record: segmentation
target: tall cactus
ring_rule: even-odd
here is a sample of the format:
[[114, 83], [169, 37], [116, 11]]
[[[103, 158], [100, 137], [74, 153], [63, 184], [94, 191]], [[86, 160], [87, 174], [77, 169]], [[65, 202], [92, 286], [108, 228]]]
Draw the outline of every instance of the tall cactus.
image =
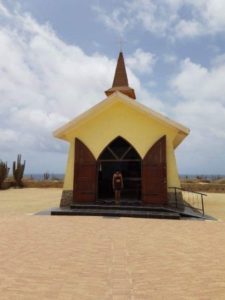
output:
[[47, 172], [43, 174], [43, 176], [44, 180], [48, 180], [50, 177], [49, 173]]
[[8, 162], [3, 163], [5, 162], [0, 161], [0, 190], [2, 187], [2, 185], [5, 179], [7, 178], [10, 168], [8, 168], [7, 163]]
[[14, 160], [13, 165], [13, 175], [16, 182], [16, 186], [21, 187], [23, 186], [22, 181], [23, 176], [25, 167], [25, 159], [23, 165], [21, 162], [21, 156], [22, 155], [18, 154], [17, 159], [17, 164]]

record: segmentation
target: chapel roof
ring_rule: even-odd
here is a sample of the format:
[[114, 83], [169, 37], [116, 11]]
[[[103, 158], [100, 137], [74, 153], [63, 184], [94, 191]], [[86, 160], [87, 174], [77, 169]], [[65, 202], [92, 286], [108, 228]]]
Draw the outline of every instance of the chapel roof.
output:
[[54, 136], [60, 139], [69, 141], [68, 134], [69, 132], [74, 131], [91, 119], [98, 116], [101, 113], [108, 109], [111, 109], [111, 106], [119, 102], [133, 109], [138, 113], [145, 115], [150, 118], [152, 118], [168, 127], [174, 128], [177, 132], [177, 134], [174, 143], [175, 148], [180, 144], [185, 137], [189, 134], [190, 130], [186, 127], [177, 122], [176, 122], [165, 116], [136, 101], [131, 101], [130, 97], [119, 91], [115, 91], [115, 92], [105, 99], [92, 107], [63, 126], [59, 128], [53, 132]]
[[120, 52], [119, 55], [115, 72], [113, 83], [111, 88], [105, 91], [106, 95], [109, 96], [116, 91], [119, 91], [124, 94], [128, 96], [133, 99], [136, 99], [135, 90], [130, 87], [129, 86], [128, 81], [125, 64], [123, 54], [124, 53]]

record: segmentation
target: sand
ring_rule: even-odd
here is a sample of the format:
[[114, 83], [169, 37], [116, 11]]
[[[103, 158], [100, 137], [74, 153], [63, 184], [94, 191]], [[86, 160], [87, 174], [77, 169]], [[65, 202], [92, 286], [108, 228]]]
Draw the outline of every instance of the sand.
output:
[[21, 215], [26, 214], [32, 214], [36, 212], [41, 210], [45, 210], [52, 207], [57, 207], [59, 206], [62, 190], [58, 188], [26, 188], [22, 189], [14, 189], [4, 190], [0, 191], [0, 216], [4, 215], [9, 216]]
[[[40, 190], [36, 189], [26, 189], [22, 190], [0, 191], [0, 299], [19, 299], [24, 300], [47, 299], [138, 299], [225, 299], [225, 221], [189, 221], [138, 219], [126, 218], [37, 216], [29, 215], [37, 205], [38, 209], [58, 203], [61, 191], [57, 189]], [[224, 219], [224, 195], [209, 195], [207, 202], [208, 212], [213, 211]], [[212, 206], [213, 199], [218, 205]], [[11, 208], [14, 213], [9, 213]]]
[[221, 220], [225, 221], [225, 194], [219, 193], [208, 193], [204, 200], [206, 213], [213, 216], [218, 219]]

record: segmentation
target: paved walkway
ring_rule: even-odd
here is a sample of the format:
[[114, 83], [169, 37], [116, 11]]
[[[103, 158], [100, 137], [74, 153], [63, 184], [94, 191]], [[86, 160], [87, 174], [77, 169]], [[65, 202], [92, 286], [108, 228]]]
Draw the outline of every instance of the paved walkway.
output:
[[16, 217], [0, 217], [0, 299], [14, 300], [53, 299], [57, 300], [84, 299], [120, 299], [225, 299], [225, 223], [212, 221], [183, 221], [157, 220], [122, 218], [82, 217], [21, 216]]

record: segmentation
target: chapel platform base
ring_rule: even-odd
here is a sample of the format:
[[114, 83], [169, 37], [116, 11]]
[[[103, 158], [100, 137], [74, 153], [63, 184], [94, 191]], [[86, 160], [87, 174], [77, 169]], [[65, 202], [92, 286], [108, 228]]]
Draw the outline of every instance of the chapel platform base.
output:
[[77, 203], [70, 206], [71, 207], [51, 209], [51, 215], [77, 216], [89, 216], [122, 217], [145, 218], [170, 219], [192, 218], [199, 219], [208, 219], [200, 213], [196, 211], [191, 209], [190, 207], [182, 209], [178, 209], [167, 206], [145, 205], [145, 206], [138, 204], [127, 205], [125, 204], [118, 205], [110, 204], [87, 204]]

